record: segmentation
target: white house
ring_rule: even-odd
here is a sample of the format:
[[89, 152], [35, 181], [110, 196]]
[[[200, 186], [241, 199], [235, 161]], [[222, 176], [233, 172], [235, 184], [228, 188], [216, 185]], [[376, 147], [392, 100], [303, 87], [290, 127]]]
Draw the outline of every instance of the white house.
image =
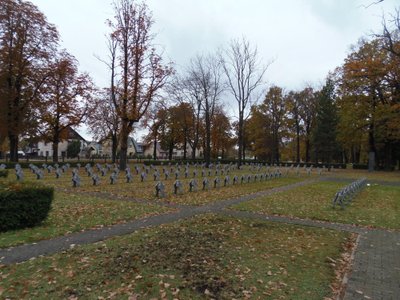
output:
[[[143, 154], [143, 147], [142, 143], [136, 141], [133, 137], [129, 137], [128, 140], [128, 145], [127, 154], [129, 157], [136, 156], [142, 156]], [[105, 139], [99, 142], [101, 149], [101, 155], [111, 157], [112, 153], [112, 140], [110, 139]], [[118, 144], [117, 152], [118, 152], [120, 148]]]
[[[87, 147], [88, 143], [82, 136], [73, 129], [72, 128], [68, 127], [67, 132], [67, 138], [61, 141], [58, 145], [58, 156], [61, 157], [66, 157], [68, 156], [67, 151], [68, 145], [71, 143], [75, 141], [79, 141], [80, 143], [80, 147], [81, 151], [80, 156], [85, 156], [85, 154], [84, 149]], [[53, 142], [39, 141], [38, 144], [38, 155], [44, 157], [52, 157], [53, 155]]]

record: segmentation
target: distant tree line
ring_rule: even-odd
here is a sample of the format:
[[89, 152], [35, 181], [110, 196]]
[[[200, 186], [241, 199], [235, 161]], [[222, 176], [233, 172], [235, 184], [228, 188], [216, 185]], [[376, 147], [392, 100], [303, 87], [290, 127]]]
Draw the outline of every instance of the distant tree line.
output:
[[[235, 39], [215, 53], [197, 54], [187, 65], [177, 72], [169, 62], [165, 62], [154, 44], [153, 17], [146, 4], [133, 0], [116, 0], [113, 4], [114, 16], [108, 23], [110, 31], [106, 40], [108, 56], [100, 59], [109, 71], [109, 86], [96, 88], [88, 74], [79, 72], [77, 59], [59, 46], [59, 33], [34, 4], [21, 0], [2, 0], [0, 7], [0, 146], [7, 142], [11, 161], [17, 161], [20, 140], [36, 141], [40, 139], [53, 143], [53, 160], [57, 161], [58, 144], [66, 138], [67, 128], [86, 123], [96, 139], [110, 139], [112, 144], [112, 159], [119, 162], [122, 171], [126, 167], [129, 135], [138, 127], [147, 128], [146, 142], [154, 146], [153, 156], [157, 160], [157, 147], [164, 149], [171, 160], [175, 149], [182, 149], [185, 160], [201, 155], [208, 164], [212, 159], [236, 157], [239, 164], [246, 158], [254, 158], [278, 164], [283, 161], [364, 163], [372, 159], [380, 168], [391, 169], [400, 162], [400, 21], [398, 11], [382, 24], [382, 32], [360, 40], [342, 64], [330, 73], [322, 87], [305, 86], [302, 90], [293, 91], [274, 85], [267, 87], [265, 78], [270, 63], [263, 64], [256, 47], [251, 45], [246, 38]], [[232, 109], [227, 110], [227, 99], [234, 104]]]

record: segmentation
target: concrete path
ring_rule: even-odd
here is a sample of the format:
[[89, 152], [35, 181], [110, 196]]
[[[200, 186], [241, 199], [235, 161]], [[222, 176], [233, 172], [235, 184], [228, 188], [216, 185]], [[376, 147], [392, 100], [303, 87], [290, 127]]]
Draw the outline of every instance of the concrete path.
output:
[[[308, 180], [302, 182], [230, 199], [219, 201], [201, 206], [186, 206], [170, 204], [163, 204], [179, 209], [179, 211], [150, 217], [143, 219], [94, 230], [90, 230], [52, 239], [6, 249], [0, 249], [0, 264], [9, 264], [21, 262], [40, 256], [48, 255], [63, 251], [75, 246], [97, 242], [112, 237], [131, 233], [144, 228], [173, 222], [200, 214], [209, 213], [219, 213], [239, 218], [248, 218], [306, 226], [310, 226], [350, 232], [359, 234], [358, 244], [355, 252], [352, 271], [348, 278], [343, 300], [368, 299], [396, 300], [400, 299], [400, 231], [379, 230], [345, 224], [334, 223], [278, 216], [270, 216], [257, 213], [242, 211], [235, 211], [226, 209], [232, 205], [284, 191], [315, 182], [317, 180]], [[147, 200], [124, 199], [117, 200], [137, 201], [145, 204]], [[102, 197], [107, 198], [103, 193]]]

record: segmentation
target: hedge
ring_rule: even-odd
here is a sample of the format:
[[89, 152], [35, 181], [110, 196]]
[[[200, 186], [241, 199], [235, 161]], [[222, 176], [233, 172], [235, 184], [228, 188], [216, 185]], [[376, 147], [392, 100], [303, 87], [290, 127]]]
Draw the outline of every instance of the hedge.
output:
[[361, 169], [366, 170], [368, 169], [368, 165], [366, 164], [353, 164], [352, 167], [353, 165], [353, 169]]
[[[279, 165], [283, 166], [287, 165], [288, 166], [294, 165], [295, 167], [298, 165], [301, 167], [320, 167], [320, 168], [324, 167], [329, 168], [331, 167], [335, 169], [346, 169], [346, 164], [338, 163], [325, 164], [321, 163], [315, 164], [317, 163], [306, 163], [284, 162], [280, 162]], [[142, 163], [146, 165], [160, 165], [162, 164], [167, 165], [170, 163], [173, 165], [177, 163], [181, 164], [192, 163], [204, 163], [204, 159], [194, 159], [196, 160], [189, 159], [185, 160], [181, 159], [170, 160], [143, 160]], [[223, 159], [217, 160], [213, 159], [209, 161], [214, 164], [216, 163], [227, 164], [233, 163], [231, 164], [236, 164], [238, 160], [232, 159]], [[243, 160], [242, 163], [245, 164], [249, 163], [252, 164], [259, 164], [266, 165], [266, 164], [270, 165], [270, 163], [266, 161], [260, 160]]]
[[54, 197], [54, 189], [50, 187], [45, 187], [39, 184], [27, 183], [12, 183], [10, 184], [4, 184], [0, 185], [0, 232], [17, 229], [36, 226], [46, 219], [51, 208], [51, 204]]
[[8, 170], [0, 170], [0, 177], [6, 177], [4, 178], [8, 177]]

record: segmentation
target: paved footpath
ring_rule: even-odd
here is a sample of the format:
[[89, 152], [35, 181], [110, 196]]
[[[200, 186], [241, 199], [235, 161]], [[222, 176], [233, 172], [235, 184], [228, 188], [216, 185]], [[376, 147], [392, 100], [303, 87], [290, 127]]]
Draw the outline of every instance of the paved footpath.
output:
[[362, 299], [400, 300], [400, 232], [377, 231], [369, 231], [360, 235], [359, 242], [355, 254], [352, 271], [348, 281], [346, 292], [344, 298], [345, 300]]
[[131, 233], [144, 228], [173, 222], [200, 214], [209, 213], [219, 213], [239, 218], [245, 218], [258, 219], [304, 226], [310, 226], [359, 233], [358, 244], [355, 251], [352, 270], [347, 279], [343, 300], [369, 299], [396, 300], [400, 299], [400, 232], [372, 229], [345, 224], [333, 223], [277, 216], [271, 216], [257, 213], [242, 211], [235, 211], [227, 209], [229, 206], [261, 197], [284, 191], [315, 182], [315, 180], [305, 181], [269, 190], [199, 206], [167, 205], [179, 209], [178, 211], [146, 218], [139, 220], [98, 229], [75, 233], [60, 237], [6, 249], [0, 249], [0, 264], [9, 264], [21, 262], [40, 256], [49, 255], [66, 250], [77, 245], [93, 243], [112, 237]]

